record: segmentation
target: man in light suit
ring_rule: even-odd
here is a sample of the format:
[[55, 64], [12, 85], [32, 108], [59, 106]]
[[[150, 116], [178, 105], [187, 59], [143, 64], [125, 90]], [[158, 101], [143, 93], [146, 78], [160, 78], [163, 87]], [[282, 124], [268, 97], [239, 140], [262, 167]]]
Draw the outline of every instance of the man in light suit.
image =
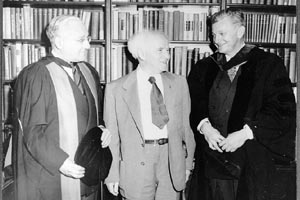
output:
[[[109, 146], [112, 152], [113, 160], [109, 174], [105, 182], [109, 191], [114, 195], [118, 195], [119, 191], [123, 199], [138, 200], [174, 200], [179, 199], [180, 193], [185, 187], [185, 184], [192, 168], [195, 145], [194, 137], [189, 124], [190, 104], [189, 92], [186, 79], [183, 77], [166, 72], [170, 58], [168, 40], [162, 33], [154, 31], [146, 31], [134, 35], [128, 42], [128, 48], [134, 58], [138, 59], [139, 64], [136, 70], [125, 76], [106, 85], [104, 116], [105, 122], [112, 135], [112, 141]], [[149, 77], [154, 77], [156, 81], [155, 87], [158, 87], [164, 99], [164, 105], [161, 105], [160, 110], [165, 109], [163, 114], [167, 114], [166, 120], [160, 126], [154, 125], [153, 112], [150, 98], [154, 85], [148, 81]]]

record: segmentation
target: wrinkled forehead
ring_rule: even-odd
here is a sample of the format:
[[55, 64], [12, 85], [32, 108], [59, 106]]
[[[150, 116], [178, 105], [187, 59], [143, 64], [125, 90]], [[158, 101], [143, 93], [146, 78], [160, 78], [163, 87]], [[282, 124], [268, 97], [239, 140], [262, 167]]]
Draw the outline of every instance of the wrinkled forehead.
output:
[[214, 32], [216, 30], [233, 30], [235, 27], [240, 26], [242, 25], [237, 23], [230, 17], [222, 17], [224, 18], [219, 18], [221, 19], [212, 24], [212, 31]]
[[153, 35], [149, 37], [150, 38], [146, 40], [147, 44], [147, 46], [154, 48], [163, 48], [168, 47], [168, 43], [169, 43], [167, 39], [167, 38], [162, 35], [160, 35], [156, 34], [158, 35]]
[[60, 28], [58, 32], [59, 32], [59, 34], [64, 36], [76, 38], [83, 37], [88, 35], [88, 32], [86, 28], [83, 23], [79, 20], [75, 19], [71, 19], [63, 24]]

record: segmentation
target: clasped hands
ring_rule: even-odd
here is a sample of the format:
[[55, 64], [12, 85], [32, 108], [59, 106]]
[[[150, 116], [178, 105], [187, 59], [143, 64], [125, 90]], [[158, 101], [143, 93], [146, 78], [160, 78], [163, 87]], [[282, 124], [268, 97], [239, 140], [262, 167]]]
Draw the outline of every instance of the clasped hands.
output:
[[226, 138], [221, 135], [219, 131], [212, 126], [209, 122], [207, 122], [202, 125], [200, 129], [209, 145], [209, 146], [212, 150], [216, 150], [222, 153], [223, 151], [228, 152], [234, 152], [244, 144], [247, 139], [248, 139], [247, 134], [245, 129], [242, 129], [238, 131], [230, 133]]
[[[60, 172], [66, 176], [69, 177], [76, 179], [80, 179], [80, 178], [84, 177], [85, 172], [85, 168], [79, 165], [75, 164], [75, 163], [72, 159], [68, 158], [64, 161], [64, 162], [59, 169]], [[106, 147], [110, 144], [111, 138], [111, 134], [108, 129], [107, 130], [104, 126], [100, 125], [99, 128], [101, 128], [103, 132], [102, 131], [101, 141], [101, 145], [104, 149]]]

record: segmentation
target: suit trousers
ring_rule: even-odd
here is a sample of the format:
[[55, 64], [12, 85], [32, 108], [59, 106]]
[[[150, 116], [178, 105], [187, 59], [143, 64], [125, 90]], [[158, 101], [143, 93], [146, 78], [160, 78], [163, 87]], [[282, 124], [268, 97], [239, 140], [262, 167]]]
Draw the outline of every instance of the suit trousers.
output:
[[136, 199], [124, 198], [122, 199], [135, 200], [179, 200], [180, 196], [180, 192], [175, 191], [173, 187], [170, 175], [168, 164], [168, 144], [161, 145], [155, 144], [145, 144], [145, 153], [146, 157], [144, 165], [145, 169], [145, 173], [143, 177], [143, 185], [140, 199]]

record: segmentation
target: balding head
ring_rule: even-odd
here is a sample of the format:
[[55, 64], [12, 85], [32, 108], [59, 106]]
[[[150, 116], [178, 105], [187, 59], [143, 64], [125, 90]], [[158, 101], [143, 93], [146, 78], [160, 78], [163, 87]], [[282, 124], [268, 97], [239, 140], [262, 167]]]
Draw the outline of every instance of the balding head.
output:
[[46, 33], [52, 45], [53, 43], [55, 38], [60, 34], [67, 34], [72, 31], [78, 25], [83, 26], [83, 22], [77, 17], [69, 15], [61, 15], [52, 19], [49, 24], [47, 28]]
[[68, 15], [62, 15], [52, 19], [47, 28], [47, 35], [51, 43], [53, 56], [54, 55], [68, 62], [76, 62], [83, 61], [85, 58], [86, 49], [90, 48], [88, 32], [85, 26], [81, 20], [77, 17]]

